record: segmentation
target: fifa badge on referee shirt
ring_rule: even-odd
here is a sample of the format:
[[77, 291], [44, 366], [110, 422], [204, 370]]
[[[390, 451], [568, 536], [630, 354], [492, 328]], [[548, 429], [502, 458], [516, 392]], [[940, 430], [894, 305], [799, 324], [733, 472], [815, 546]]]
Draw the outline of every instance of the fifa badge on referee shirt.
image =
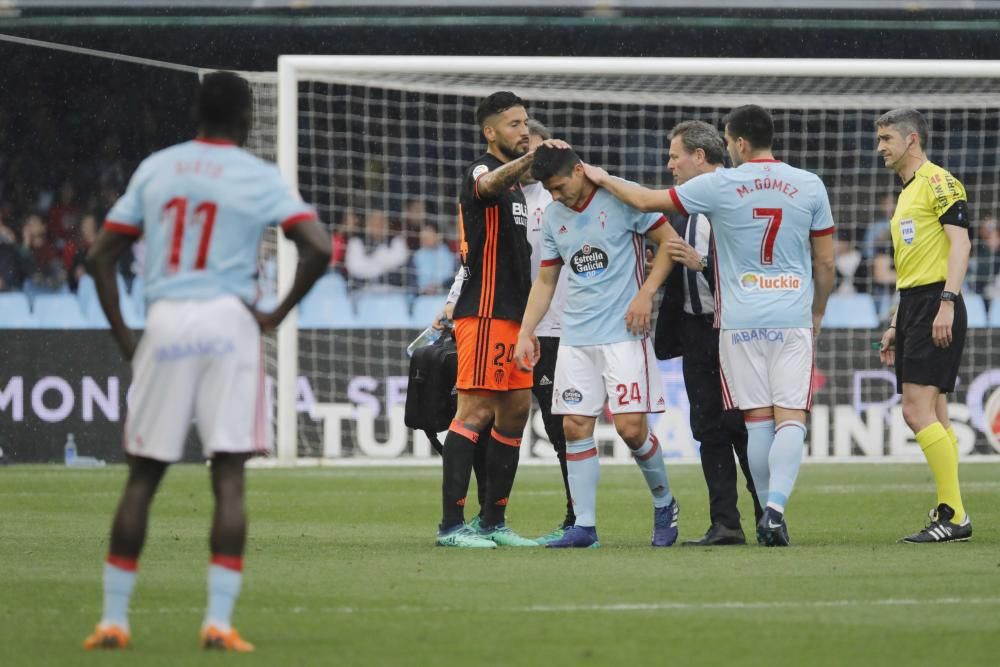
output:
[[912, 244], [915, 238], [915, 224], [913, 219], [907, 219], [900, 222], [901, 235], [905, 243], [909, 245]]

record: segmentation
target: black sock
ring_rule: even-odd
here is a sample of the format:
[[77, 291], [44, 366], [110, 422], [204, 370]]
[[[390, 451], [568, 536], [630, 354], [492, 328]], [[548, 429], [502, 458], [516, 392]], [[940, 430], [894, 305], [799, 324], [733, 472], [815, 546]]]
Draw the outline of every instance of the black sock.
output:
[[443, 515], [439, 530], [446, 531], [464, 523], [464, 507], [474, 459], [475, 451], [479, 437], [477, 433], [458, 420], [454, 420], [445, 439], [443, 447], [443, 481], [442, 485]]
[[500, 433], [494, 428], [490, 433], [487, 446], [487, 472], [486, 501], [483, 507], [482, 522], [484, 527], [491, 528], [504, 522], [506, 508], [516, 473], [520, 453], [521, 437], [512, 437]]
[[490, 426], [480, 431], [479, 435], [481, 444], [476, 444], [473, 463], [473, 469], [477, 485], [477, 494], [479, 506], [479, 513], [481, 517], [486, 501], [486, 493], [488, 472], [487, 471], [487, 449], [486, 445], [492, 426], [492, 421]]
[[566, 507], [566, 515], [563, 522], [563, 527], [569, 527], [575, 525], [575, 513], [573, 507], [572, 497], [568, 480], [568, 471], [565, 448], [561, 450], [557, 449], [557, 455], [559, 462], [567, 500]]

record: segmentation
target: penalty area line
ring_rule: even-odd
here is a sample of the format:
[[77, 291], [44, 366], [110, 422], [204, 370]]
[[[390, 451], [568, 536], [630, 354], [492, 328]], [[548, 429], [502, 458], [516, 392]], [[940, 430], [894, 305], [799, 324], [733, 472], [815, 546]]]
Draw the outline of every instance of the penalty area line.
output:
[[[596, 613], [687, 612], [743, 610], [848, 608], [911, 607], [946, 605], [1000, 606], [1000, 597], [985, 598], [944, 597], [940, 598], [890, 598], [867, 600], [842, 599], [838, 600], [762, 601], [674, 602], [541, 605], [530, 605], [484, 608], [461, 606], [431, 606], [403, 605], [391, 607], [314, 607], [300, 606], [284, 608], [270, 607], [247, 607], [243, 613], [277, 615], [353, 615], [376, 614], [482, 613]], [[131, 610], [131, 614], [143, 616], [154, 615], [199, 614], [204, 612], [203, 607], [138, 607]], [[65, 614], [65, 609], [45, 608], [34, 611], [49, 614]], [[80, 609], [80, 613], [94, 613], [97, 607]]]

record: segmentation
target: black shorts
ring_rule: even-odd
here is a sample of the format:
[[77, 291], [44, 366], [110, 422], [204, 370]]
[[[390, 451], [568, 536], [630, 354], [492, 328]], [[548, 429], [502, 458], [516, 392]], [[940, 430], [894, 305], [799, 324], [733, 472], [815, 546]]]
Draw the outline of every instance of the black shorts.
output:
[[964, 301], [960, 294], [955, 304], [955, 313], [952, 330], [952, 344], [946, 348], [940, 348], [935, 345], [932, 336], [932, 325], [940, 307], [940, 295], [945, 286], [942, 282], [900, 290], [900, 302], [896, 319], [895, 366], [898, 393], [902, 393], [903, 382], [938, 387], [944, 394], [954, 391], [965, 342], [967, 327], [967, 315]]

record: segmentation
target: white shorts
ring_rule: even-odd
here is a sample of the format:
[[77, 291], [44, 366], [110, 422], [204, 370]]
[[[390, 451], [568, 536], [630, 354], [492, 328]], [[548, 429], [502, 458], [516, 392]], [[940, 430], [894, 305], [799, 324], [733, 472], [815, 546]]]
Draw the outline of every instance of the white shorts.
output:
[[738, 408], [744, 410], [774, 406], [797, 410], [810, 410], [812, 401], [812, 384], [814, 365], [814, 350], [812, 328], [786, 328], [782, 329], [729, 329], [720, 331], [720, 365], [724, 407], [728, 409]]
[[596, 416], [602, 414], [606, 401], [613, 414], [662, 412], [666, 409], [662, 381], [651, 341], [643, 339], [602, 345], [586, 346], [572, 346], [560, 345], [556, 363], [552, 409], [553, 414]]
[[125, 428], [124, 445], [127, 453], [166, 462], [176, 462], [182, 458], [185, 440], [193, 419], [196, 423], [206, 459], [217, 453], [266, 453], [270, 448], [270, 430], [265, 405], [263, 368], [259, 327], [247, 307], [235, 296], [227, 296], [209, 300], [156, 301], [149, 309], [146, 328], [132, 362], [133, 382]]

